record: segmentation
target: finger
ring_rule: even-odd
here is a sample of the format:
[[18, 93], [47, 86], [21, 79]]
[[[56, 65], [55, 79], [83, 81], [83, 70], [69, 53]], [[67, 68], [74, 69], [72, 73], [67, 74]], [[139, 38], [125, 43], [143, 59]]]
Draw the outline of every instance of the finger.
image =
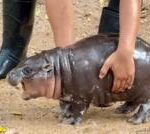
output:
[[131, 78], [130, 76], [127, 80], [126, 86], [127, 84], [127, 89], [130, 89], [131, 85]]
[[102, 79], [105, 77], [110, 67], [110, 65], [109, 64], [105, 62], [100, 71], [99, 78]]
[[118, 93], [119, 91], [119, 90], [121, 83], [120, 79], [115, 79], [114, 82], [112, 90], [113, 92]]
[[121, 87], [121, 80], [119, 79], [117, 79], [117, 85], [116, 83], [117, 87], [116, 88], [116, 92], [120, 92], [122, 90]]
[[126, 88], [125, 89], [126, 81], [125, 79], [121, 81], [120, 88], [119, 87], [120, 91], [122, 91], [123, 92]]
[[125, 89], [128, 89], [128, 83], [127, 85], [128, 81], [127, 83], [128, 79], [126, 79], [125, 84]]
[[134, 77], [132, 76], [130, 76], [130, 82], [128, 86], [128, 89], [131, 89], [133, 85], [134, 79]]

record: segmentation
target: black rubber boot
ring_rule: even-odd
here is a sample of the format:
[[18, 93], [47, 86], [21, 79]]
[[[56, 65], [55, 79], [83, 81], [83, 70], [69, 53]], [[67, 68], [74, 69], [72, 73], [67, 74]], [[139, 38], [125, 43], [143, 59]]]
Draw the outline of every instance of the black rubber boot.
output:
[[28, 45], [32, 31], [34, 19], [34, 12], [36, 0], [3, 0], [3, 41], [2, 46], [0, 52], [0, 79], [5, 78], [8, 72], [18, 64], [23, 57], [25, 57]]
[[110, 0], [109, 5], [108, 3], [108, 7], [104, 7], [102, 13], [100, 22], [99, 27], [98, 33], [119, 33], [119, 6], [120, 0]]

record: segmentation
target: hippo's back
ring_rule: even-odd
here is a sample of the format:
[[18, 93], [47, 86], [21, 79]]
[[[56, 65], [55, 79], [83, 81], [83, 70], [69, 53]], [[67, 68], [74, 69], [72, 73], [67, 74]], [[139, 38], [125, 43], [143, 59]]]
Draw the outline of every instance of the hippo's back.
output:
[[150, 58], [149, 53], [150, 51], [149, 44], [139, 38], [137, 39], [135, 52], [134, 54], [136, 70], [134, 86], [134, 88], [128, 92], [121, 94], [116, 95], [111, 93], [111, 88], [113, 80], [113, 78], [112, 73], [108, 72], [110, 73], [103, 79], [105, 80], [100, 80], [98, 76], [99, 74], [100, 69], [102, 66], [107, 57], [111, 54], [117, 49], [118, 41], [118, 36], [114, 35], [104, 36], [106, 35], [97, 35], [85, 39], [78, 42], [73, 46], [66, 48], [69, 50], [68, 54], [70, 64], [71, 76], [71, 82], [72, 86], [65, 90], [68, 92], [79, 95], [83, 97], [93, 97], [95, 93], [99, 94], [103, 92], [110, 94], [111, 94], [112, 98], [110, 98], [114, 101], [130, 99], [136, 99], [143, 94], [143, 98], [145, 95], [147, 99], [150, 95], [150, 89], [149, 92], [145, 93], [147, 91], [146, 87], [150, 85], [148, 82], [150, 79]]

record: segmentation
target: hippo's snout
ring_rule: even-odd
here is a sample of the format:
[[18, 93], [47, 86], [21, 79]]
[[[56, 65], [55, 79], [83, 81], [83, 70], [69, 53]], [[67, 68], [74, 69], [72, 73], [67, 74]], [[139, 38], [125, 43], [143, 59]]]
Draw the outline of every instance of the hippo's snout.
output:
[[25, 88], [24, 91], [22, 95], [22, 99], [26, 100], [35, 99], [39, 97], [42, 97], [42, 95], [40, 95], [40, 93], [38, 91], [34, 90], [33, 91], [27, 90], [27, 92]]
[[21, 70], [17, 70], [13, 69], [14, 70], [10, 71], [7, 78], [8, 78], [8, 82], [13, 86], [17, 86], [22, 80], [22, 77]]

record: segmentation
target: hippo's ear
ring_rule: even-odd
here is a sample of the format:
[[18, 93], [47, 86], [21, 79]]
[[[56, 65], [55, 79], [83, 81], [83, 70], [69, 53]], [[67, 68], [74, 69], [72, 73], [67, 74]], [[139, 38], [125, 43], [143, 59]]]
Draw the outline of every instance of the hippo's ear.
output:
[[42, 70], [46, 72], [50, 72], [53, 68], [54, 67], [50, 64], [47, 64], [43, 66], [42, 69]]

